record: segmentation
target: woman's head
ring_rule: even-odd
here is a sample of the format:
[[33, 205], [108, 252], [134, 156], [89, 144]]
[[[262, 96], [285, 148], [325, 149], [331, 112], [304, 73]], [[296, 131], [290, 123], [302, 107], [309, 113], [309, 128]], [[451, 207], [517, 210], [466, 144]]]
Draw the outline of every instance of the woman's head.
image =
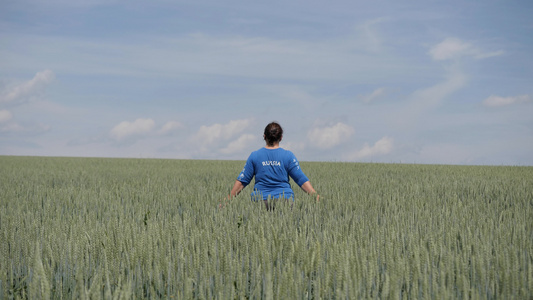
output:
[[281, 126], [276, 122], [271, 122], [265, 127], [264, 132], [264, 138], [268, 146], [274, 146], [274, 144], [278, 143], [281, 141], [283, 134], [283, 130]]

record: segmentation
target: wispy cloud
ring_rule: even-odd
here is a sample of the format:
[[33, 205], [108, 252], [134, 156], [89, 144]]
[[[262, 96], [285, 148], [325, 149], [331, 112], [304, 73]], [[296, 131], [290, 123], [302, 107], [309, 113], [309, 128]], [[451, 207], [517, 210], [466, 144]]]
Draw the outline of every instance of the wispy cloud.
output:
[[24, 82], [8, 87], [3, 91], [0, 92], [0, 104], [19, 104], [24, 102], [40, 94], [48, 84], [54, 80], [55, 74], [50, 70], [43, 70], [45, 71], [38, 72], [31, 80]]
[[6, 110], [0, 110], [0, 132], [5, 133], [18, 132], [23, 131], [23, 127], [12, 120], [12, 114], [10, 111]]
[[112, 139], [118, 142], [131, 142], [139, 139], [158, 136], [166, 136], [178, 133], [186, 127], [183, 123], [176, 121], [168, 121], [162, 126], [158, 128], [156, 121], [150, 118], [139, 118], [132, 122], [128, 121], [122, 121], [110, 130], [109, 134]]
[[55, 74], [50, 70], [45, 70], [36, 73], [32, 79], [26, 81], [10, 84], [0, 89], [0, 108], [4, 107], [10, 109], [0, 109], [0, 132], [8, 134], [16, 134], [31, 135], [40, 134], [48, 131], [51, 127], [49, 125], [38, 122], [35, 120], [29, 120], [25, 122], [20, 122], [12, 112], [11, 108], [21, 106], [30, 102], [35, 105], [37, 103], [36, 108], [43, 108], [43, 94], [46, 88], [55, 78]]
[[483, 101], [484, 106], [495, 107], [505, 106], [522, 103], [531, 102], [533, 101], [533, 96], [529, 95], [511, 96], [507, 97], [503, 97], [495, 95], [491, 95]]
[[5, 122], [0, 123], [0, 133], [8, 135], [16, 135], [17, 137], [26, 136], [34, 136], [42, 134], [46, 132], [50, 131], [51, 127], [49, 125], [40, 123], [20, 123], [11, 119]]
[[446, 77], [441, 81], [431, 86], [419, 89], [409, 95], [405, 104], [399, 108], [399, 111], [395, 112], [395, 115], [402, 117], [395, 118], [395, 123], [401, 126], [405, 126], [409, 130], [413, 130], [413, 126], [418, 124], [420, 122], [420, 118], [429, 115], [454, 93], [465, 87], [468, 81], [468, 76], [461, 71], [460, 69], [452, 67], [446, 71]]
[[[313, 40], [305, 39], [286, 39], [279, 37], [228, 35], [212, 33], [195, 33], [169, 36], [157, 35], [144, 35], [140, 33], [133, 35], [131, 40], [116, 39], [112, 40], [75, 37], [28, 35], [23, 34], [9, 37], [14, 43], [13, 48], [26, 48], [30, 45], [36, 44], [40, 45], [39, 51], [30, 50], [22, 67], [27, 68], [45, 61], [54, 66], [57, 72], [80, 75], [150, 77], [155, 75], [170, 78], [182, 77], [190, 80], [191, 75], [224, 76], [239, 76], [257, 79], [262, 78], [270, 78], [278, 80], [340, 80], [353, 79], [355, 75], [368, 79], [368, 75], [377, 74], [383, 63], [383, 58], [373, 52], [359, 51], [368, 47], [369, 40], [351, 36], [345, 36], [328, 39]], [[6, 60], [18, 60], [20, 55], [7, 49], [1, 52]], [[395, 61], [396, 66], [401, 62]]]
[[436, 104], [438, 104], [451, 94], [462, 88], [467, 84], [468, 80], [468, 76], [459, 69], [452, 68], [447, 71], [445, 79], [441, 82], [429, 87], [420, 89], [415, 91], [411, 96], [411, 100], [421, 107], [430, 107]]
[[13, 132], [22, 130], [22, 127], [12, 121], [12, 114], [10, 111], [6, 110], [0, 110], [0, 132]]
[[429, 53], [434, 60], [448, 60], [457, 59], [463, 57], [468, 56], [472, 57], [476, 59], [482, 59], [500, 55], [504, 53], [502, 50], [490, 52], [483, 51], [483, 50], [473, 44], [454, 37], [450, 37], [441, 42], [430, 49]]
[[[460, 63], [452, 63], [444, 67], [444, 80], [428, 87], [424, 87], [416, 90], [409, 96], [406, 104], [402, 109], [402, 118], [396, 119], [400, 124], [410, 126], [418, 122], [420, 116], [425, 115], [441, 105], [446, 99], [459, 90], [465, 88], [469, 80], [469, 76], [463, 71]], [[438, 60], [449, 60], [464, 55], [473, 49], [471, 45], [460, 40], [456, 39], [446, 39], [446, 40], [434, 46], [430, 52], [433, 59]]]
[[10, 111], [6, 110], [0, 110], [0, 124], [8, 122], [12, 117], [12, 115]]
[[385, 94], [385, 90], [387, 90], [383, 87], [380, 87], [372, 92], [372, 93], [365, 95], [360, 95], [359, 97], [363, 102], [368, 103], [372, 102], [380, 98]]
[[360, 25], [356, 26], [356, 31], [359, 35], [360, 43], [363, 49], [370, 52], [377, 52], [382, 51], [383, 37], [379, 34], [378, 25], [387, 21], [388, 18], [379, 17], [379, 18], [373, 19], [365, 22]]

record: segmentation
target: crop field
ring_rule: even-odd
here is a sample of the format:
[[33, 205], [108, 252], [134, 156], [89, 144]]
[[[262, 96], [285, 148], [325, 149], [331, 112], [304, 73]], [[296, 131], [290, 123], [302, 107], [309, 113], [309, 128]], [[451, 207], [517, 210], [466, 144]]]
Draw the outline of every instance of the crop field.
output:
[[0, 156], [0, 299], [41, 298], [112, 299], [150, 298], [199, 299], [447, 299], [533, 299], [533, 167], [501, 166], [459, 166], [322, 162], [301, 162], [302, 168], [322, 197], [319, 203], [292, 184], [297, 196], [295, 203], [277, 202], [274, 210], [266, 211], [264, 204], [250, 201], [250, 186], [223, 208], [219, 208], [220, 200], [227, 195], [245, 161], [213, 161], [136, 159], [16, 157]]

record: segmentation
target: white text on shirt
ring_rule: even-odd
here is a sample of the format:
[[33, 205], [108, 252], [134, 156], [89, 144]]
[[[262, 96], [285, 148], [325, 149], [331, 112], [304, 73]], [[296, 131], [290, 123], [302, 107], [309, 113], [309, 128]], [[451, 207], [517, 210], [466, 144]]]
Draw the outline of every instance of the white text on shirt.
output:
[[275, 166], [281, 166], [280, 162], [278, 161], [263, 161], [262, 164], [264, 166], [270, 166], [268, 165]]

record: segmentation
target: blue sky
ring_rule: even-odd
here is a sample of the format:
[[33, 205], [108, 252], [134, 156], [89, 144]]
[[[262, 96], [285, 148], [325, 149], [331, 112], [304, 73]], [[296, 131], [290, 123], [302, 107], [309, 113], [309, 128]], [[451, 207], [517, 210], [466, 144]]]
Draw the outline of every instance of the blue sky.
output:
[[301, 161], [338, 161], [442, 164], [533, 165], [533, 4], [529, 1], [341, 1], [124, 1], [8, 0], [0, 2], [0, 155], [130, 157], [245, 160], [250, 152], [263, 146], [262, 131], [268, 122], [277, 120], [286, 132], [281, 146], [292, 150]]

